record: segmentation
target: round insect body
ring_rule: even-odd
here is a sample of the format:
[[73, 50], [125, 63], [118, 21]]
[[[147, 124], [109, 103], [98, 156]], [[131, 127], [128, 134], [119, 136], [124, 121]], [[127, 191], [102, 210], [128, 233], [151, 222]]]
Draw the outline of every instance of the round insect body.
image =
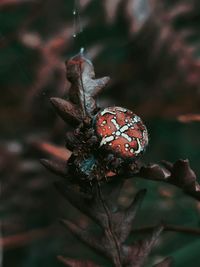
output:
[[143, 123], [141, 119], [131, 111], [127, 109], [120, 107], [108, 107], [98, 113], [95, 119], [95, 124], [96, 132], [101, 141], [100, 142], [100, 146], [119, 156], [123, 158], [133, 159], [143, 152], [148, 143], [148, 135], [146, 127]]

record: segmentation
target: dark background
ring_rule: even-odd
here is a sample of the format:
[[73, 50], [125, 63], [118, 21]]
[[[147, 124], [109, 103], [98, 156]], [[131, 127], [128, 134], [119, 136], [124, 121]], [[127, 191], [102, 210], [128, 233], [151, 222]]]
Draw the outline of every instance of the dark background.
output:
[[[118, 105], [127, 107], [143, 118], [149, 130], [150, 142], [144, 158], [144, 162], [158, 162], [164, 159], [174, 162], [179, 159], [189, 159], [191, 166], [198, 175], [200, 171], [200, 138], [200, 117], [199, 113], [200, 101], [200, 42], [200, 6], [199, 1], [143, 0], [79, 0], [76, 5], [79, 15], [73, 16], [74, 1], [68, 0], [26, 0], [0, 0], [0, 7], [0, 140], [0, 171], [1, 187], [0, 218], [1, 236], [0, 265], [6, 267], [61, 266], [56, 259], [56, 255], [61, 254], [72, 257], [93, 259], [103, 264], [103, 260], [82, 245], [57, 222], [60, 217], [71, 218], [83, 227], [91, 223], [64, 200], [54, 189], [53, 183], [57, 178], [43, 169], [38, 160], [51, 152], [54, 156], [56, 149], [50, 145], [64, 146], [65, 133], [69, 127], [56, 116], [48, 99], [53, 96], [66, 98], [69, 83], [65, 79], [65, 61], [78, 52], [83, 46], [87, 55], [93, 61], [97, 77], [109, 75], [112, 81], [98, 99], [101, 106]], [[171, 224], [198, 227], [200, 223], [200, 204], [173, 187], [136, 179], [128, 182], [119, 201], [123, 205], [127, 204], [138, 188], [147, 187], [148, 193], [137, 220], [137, 226], [156, 224], [162, 220]], [[182, 234], [173, 232], [165, 232], [150, 257], [150, 263], [154, 263], [169, 254], [175, 258], [174, 267], [195, 267], [200, 266], [199, 254], [200, 242], [199, 236]], [[73, 39], [73, 33], [78, 36]]]

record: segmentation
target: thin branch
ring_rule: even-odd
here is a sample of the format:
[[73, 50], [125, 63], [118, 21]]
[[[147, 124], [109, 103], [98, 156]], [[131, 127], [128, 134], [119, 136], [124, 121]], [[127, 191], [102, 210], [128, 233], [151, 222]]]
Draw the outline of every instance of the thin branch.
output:
[[179, 121], [183, 123], [198, 122], [200, 122], [200, 114], [187, 114], [183, 115], [178, 116], [177, 120], [178, 118], [178, 122]]
[[[170, 231], [183, 233], [188, 234], [196, 235], [200, 235], [200, 228], [198, 228], [188, 227], [175, 225], [167, 224], [163, 223], [165, 224], [162, 224], [164, 228], [163, 231]], [[155, 225], [150, 225], [152, 226], [146, 226], [138, 228], [132, 230], [132, 233], [136, 233], [151, 232], [155, 227]]]
[[98, 185], [98, 192], [100, 200], [105, 211], [105, 213], [107, 217], [107, 229], [105, 233], [107, 232], [107, 235], [110, 240], [111, 245], [112, 243], [113, 248], [115, 251], [114, 256], [113, 254], [114, 258], [113, 260], [116, 267], [121, 267], [122, 265], [121, 254], [119, 245], [118, 240], [113, 230], [112, 223], [112, 219], [110, 215], [110, 212], [106, 204], [103, 199], [102, 194], [101, 188], [99, 184]]

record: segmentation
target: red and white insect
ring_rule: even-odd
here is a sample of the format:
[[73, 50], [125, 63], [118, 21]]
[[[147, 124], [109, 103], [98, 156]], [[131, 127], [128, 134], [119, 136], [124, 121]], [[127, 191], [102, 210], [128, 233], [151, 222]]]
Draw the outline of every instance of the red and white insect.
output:
[[142, 152], [143, 152], [148, 143], [148, 135], [146, 127], [143, 123], [141, 119], [131, 111], [127, 109], [120, 107], [108, 107], [98, 113], [96, 117], [95, 123], [96, 133], [101, 139], [100, 143], [100, 147], [103, 147], [120, 156], [124, 158], [133, 158], [137, 156]]

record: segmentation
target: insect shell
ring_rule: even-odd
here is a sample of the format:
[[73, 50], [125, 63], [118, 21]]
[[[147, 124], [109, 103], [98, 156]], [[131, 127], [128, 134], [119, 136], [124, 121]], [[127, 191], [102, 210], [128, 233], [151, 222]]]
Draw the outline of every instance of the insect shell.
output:
[[133, 160], [143, 152], [148, 144], [148, 135], [146, 127], [143, 123], [141, 119], [131, 111], [125, 108], [119, 107], [108, 107], [97, 113], [94, 123], [95, 127], [96, 133], [100, 140], [100, 147], [101, 147], [118, 156], [125, 159]]

